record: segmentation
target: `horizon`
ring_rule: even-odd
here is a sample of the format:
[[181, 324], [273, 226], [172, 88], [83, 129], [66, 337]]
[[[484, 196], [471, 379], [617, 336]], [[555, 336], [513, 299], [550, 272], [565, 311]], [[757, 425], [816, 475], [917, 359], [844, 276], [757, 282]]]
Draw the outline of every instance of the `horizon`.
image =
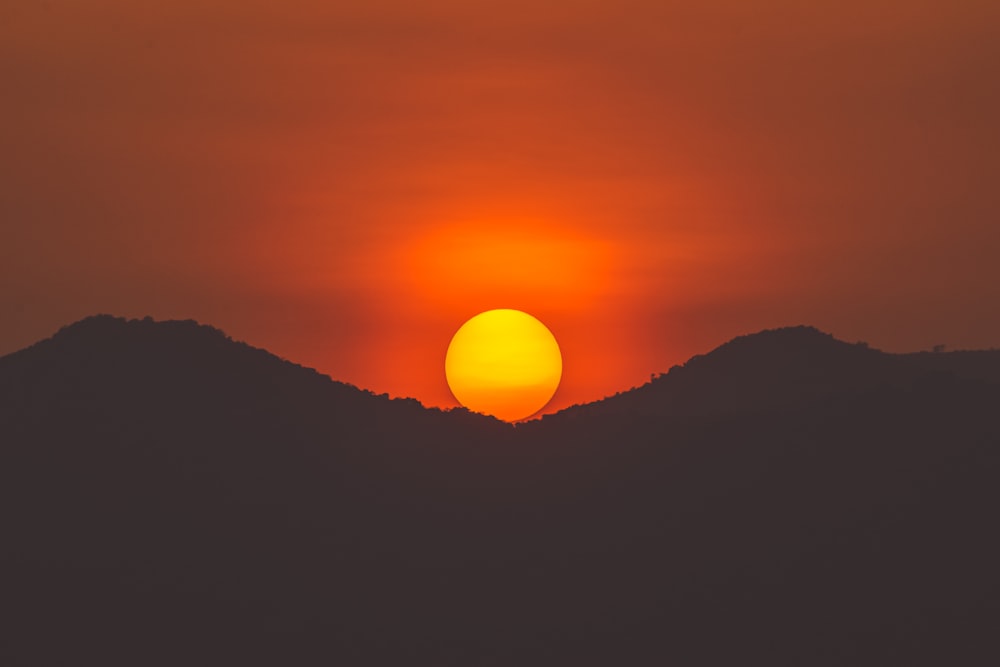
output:
[[392, 400], [415, 401], [424, 409], [447, 412], [458, 410], [496, 419], [500, 422], [515, 425], [536, 421], [571, 409], [589, 406], [630, 394], [668, 376], [673, 369], [687, 367], [691, 362], [707, 357], [720, 350], [742, 342], [765, 339], [776, 334], [786, 335], [794, 333], [831, 341], [846, 346], [858, 347], [880, 354], [902, 357], [925, 354], [944, 355], [950, 354], [999, 352], [1000, 348], [966, 349], [946, 349], [940, 346], [933, 349], [902, 352], [883, 350], [871, 346], [865, 341], [849, 341], [841, 339], [812, 325], [800, 324], [771, 327], [738, 335], [716, 346], [697, 353], [665, 370], [651, 371], [643, 382], [629, 387], [624, 387], [594, 399], [571, 404], [553, 410], [551, 404], [522, 419], [510, 420], [499, 419], [487, 413], [474, 410], [459, 404], [444, 406], [428, 404], [416, 396], [398, 395], [379, 391], [338, 378], [293, 358], [285, 357], [253, 342], [241, 339], [208, 322], [201, 322], [191, 318], [159, 320], [150, 316], [132, 318], [108, 313], [95, 313], [76, 321], [64, 324], [49, 335], [41, 338], [22, 348], [9, 352], [0, 352], [0, 359], [33, 348], [37, 345], [61, 336], [87, 325], [99, 322], [111, 322], [123, 325], [145, 324], [160, 325], [191, 325], [223, 336], [229, 343], [246, 346], [265, 353], [277, 360], [317, 374], [335, 383], [348, 386], [363, 393]]

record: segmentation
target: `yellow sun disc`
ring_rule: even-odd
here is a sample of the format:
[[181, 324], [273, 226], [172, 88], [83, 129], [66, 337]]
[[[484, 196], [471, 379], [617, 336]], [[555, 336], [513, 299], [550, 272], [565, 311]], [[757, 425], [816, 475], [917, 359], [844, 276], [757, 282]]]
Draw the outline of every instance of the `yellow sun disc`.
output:
[[562, 371], [562, 359], [559, 347], [553, 335], [539, 320], [521, 311], [509, 309], [498, 309], [481, 313], [465, 322], [454, 335], [448, 349], [445, 362], [446, 379], [455, 398], [464, 406], [473, 411], [491, 415], [506, 421], [517, 421], [531, 416], [543, 408], [553, 396], [560, 382]]

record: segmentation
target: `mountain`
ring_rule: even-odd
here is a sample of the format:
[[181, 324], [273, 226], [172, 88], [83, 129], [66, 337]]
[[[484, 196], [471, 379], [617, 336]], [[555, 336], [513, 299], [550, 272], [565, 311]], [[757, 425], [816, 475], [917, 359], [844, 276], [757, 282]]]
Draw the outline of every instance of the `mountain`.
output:
[[994, 527], [1000, 500], [1000, 351], [889, 355], [800, 326], [740, 337], [629, 392], [515, 426], [460, 410], [442, 411], [365, 392], [231, 339], [195, 322], [128, 321], [100, 315], [75, 324], [29, 348], [0, 359], [0, 608], [7, 619], [0, 654], [8, 665], [101, 664], [590, 665], [710, 665], [739, 663], [781, 665], [992, 664], [1000, 655], [993, 638], [1000, 616], [1000, 543]]
[[704, 355], [696, 356], [682, 366], [677, 366], [643, 386], [590, 405], [571, 408], [567, 413], [582, 412], [587, 414], [616, 415], [681, 416], [750, 413], [772, 408], [790, 408], [850, 394], [864, 393], [880, 388], [904, 388], [929, 377], [1000, 382], [1000, 351], [935, 353], [889, 354], [870, 348], [864, 343], [845, 343], [812, 327], [800, 326], [765, 331], [737, 338]]

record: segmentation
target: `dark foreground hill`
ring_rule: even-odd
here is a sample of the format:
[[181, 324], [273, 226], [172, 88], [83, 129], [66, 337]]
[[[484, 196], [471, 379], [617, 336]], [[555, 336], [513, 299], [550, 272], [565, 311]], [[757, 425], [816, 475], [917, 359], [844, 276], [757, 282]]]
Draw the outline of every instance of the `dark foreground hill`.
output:
[[741, 337], [631, 392], [515, 427], [461, 411], [443, 412], [357, 390], [188, 322], [159, 323], [98, 317], [68, 327], [51, 339], [0, 360], [0, 606], [0, 664], [271, 665], [791, 665], [998, 664], [1000, 616], [1000, 483], [1000, 352], [888, 355], [803, 327]]

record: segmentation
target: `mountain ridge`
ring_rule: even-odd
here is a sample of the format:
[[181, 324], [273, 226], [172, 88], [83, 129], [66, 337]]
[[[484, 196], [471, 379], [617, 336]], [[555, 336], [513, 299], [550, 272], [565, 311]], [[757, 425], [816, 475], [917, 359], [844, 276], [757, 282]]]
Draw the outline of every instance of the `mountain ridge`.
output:
[[[853, 378], [856, 384], [861, 380], [858, 374], [863, 368], [869, 375], [864, 382], [912, 382], [922, 374], [935, 372], [1000, 382], [1000, 350], [899, 353], [887, 353], [870, 347], [865, 343], [848, 343], [809, 325], [792, 325], [738, 336], [663, 373], [653, 374], [649, 382], [593, 401], [573, 405], [554, 413], [546, 413], [530, 420], [559, 418], [564, 413], [591, 413], [609, 403], [620, 403], [623, 397], [633, 398], [640, 395], [660, 401], [674, 397], [680, 391], [671, 386], [697, 374], [704, 375], [697, 390], [705, 391], [710, 384], [716, 391], [734, 381], [745, 384], [749, 378], [774, 375], [774, 383], [810, 383], [823, 385], [827, 394], [849, 389]], [[349, 388], [373, 398], [419, 405], [428, 411], [465, 413], [466, 409], [428, 407], [414, 397], [390, 397], [333, 378], [314, 369], [274, 355], [266, 350], [232, 338], [220, 329], [191, 320], [128, 319], [100, 313], [62, 327], [52, 336], [0, 358], [0, 372], [17, 360], [63, 344], [107, 346], [115, 341], [123, 343], [139, 338], [174, 345], [185, 342], [202, 346], [201, 352], [239, 349], [246, 360], [269, 358], [291, 372], [295, 369], [323, 378], [343, 389]], [[642, 400], [638, 411], [652, 411], [648, 400]], [[765, 406], [749, 401], [744, 409], [759, 409]], [[741, 386], [738, 391], [750, 392], [761, 387]], [[738, 401], [735, 395], [726, 398], [731, 402]], [[782, 396], [779, 400], [789, 400], [792, 396]]]
[[359, 390], [188, 321], [169, 325], [104, 317], [88, 320], [0, 361], [0, 608], [10, 620], [0, 654], [12, 665], [68, 664], [88, 657], [107, 665], [242, 664], [458, 665], [759, 664], [989, 664], [1000, 658], [992, 638], [1000, 615], [1000, 540], [992, 529], [1000, 503], [1000, 392], [994, 353], [890, 355], [832, 339], [814, 329], [779, 330], [733, 342], [620, 396], [513, 426], [463, 410], [443, 411]]

